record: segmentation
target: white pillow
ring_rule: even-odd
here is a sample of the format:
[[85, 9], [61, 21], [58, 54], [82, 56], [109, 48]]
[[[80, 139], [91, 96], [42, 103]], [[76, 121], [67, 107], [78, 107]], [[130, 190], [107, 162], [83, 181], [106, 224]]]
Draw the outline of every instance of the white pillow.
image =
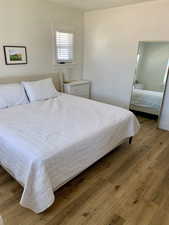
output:
[[59, 93], [55, 88], [51, 78], [47, 79], [41, 80], [38, 81], [28, 82], [22, 82], [23, 85], [25, 89], [29, 99], [31, 102], [34, 101], [45, 100], [50, 98], [54, 98], [58, 96], [59, 94]]
[[14, 106], [16, 105], [27, 104], [29, 102], [24, 89], [22, 85], [18, 83], [14, 83], [16, 84], [1, 84], [0, 87], [0, 109], [1, 109]]

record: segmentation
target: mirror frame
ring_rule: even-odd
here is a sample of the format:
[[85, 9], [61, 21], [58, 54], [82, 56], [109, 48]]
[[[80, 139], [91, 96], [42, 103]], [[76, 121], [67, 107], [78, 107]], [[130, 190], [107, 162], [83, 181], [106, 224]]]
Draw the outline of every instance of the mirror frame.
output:
[[164, 89], [162, 102], [161, 105], [159, 116], [158, 117], [157, 126], [160, 130], [159, 126], [160, 124], [160, 119], [161, 117], [164, 104], [164, 102], [166, 94], [167, 85], [169, 80], [169, 67], [168, 70], [167, 77]]
[[[164, 88], [163, 95], [161, 104], [160, 111], [158, 117], [157, 124], [157, 128], [160, 129], [159, 127], [161, 115], [162, 115], [162, 110], [164, 105], [164, 101], [166, 93], [167, 85], [169, 81], [169, 67], [168, 70], [165, 86]], [[136, 54], [137, 57], [139, 51], [140, 45], [141, 42], [145, 42], [156, 43], [158, 42], [159, 44], [159, 42], [164, 43], [169, 43], [169, 41], [165, 40], [164, 41], [154, 40], [153, 41], [149, 40], [144, 40], [142, 41], [138, 41], [137, 49]], [[132, 88], [130, 98], [129, 110], [131, 111], [130, 107], [131, 103], [132, 96], [134, 83], [135, 81], [136, 76], [137, 76], [136, 72], [138, 67], [138, 63], [136, 60], [136, 65], [134, 71], [134, 75], [132, 84]], [[169, 59], [169, 56], [168, 57]]]

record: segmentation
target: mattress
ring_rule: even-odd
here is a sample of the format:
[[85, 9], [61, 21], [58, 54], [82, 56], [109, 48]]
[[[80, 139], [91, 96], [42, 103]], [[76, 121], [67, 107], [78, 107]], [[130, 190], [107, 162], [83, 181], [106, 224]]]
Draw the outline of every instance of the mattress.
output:
[[161, 107], [163, 96], [163, 92], [159, 92], [146, 90], [137, 89], [133, 89], [132, 97], [131, 102], [132, 105], [154, 109], [159, 112]]
[[106, 104], [100, 103], [86, 99], [65, 94], [61, 94], [58, 98], [52, 99], [6, 109], [0, 111], [0, 164], [9, 171], [9, 172], [24, 188], [20, 203], [24, 207], [31, 209], [37, 214], [47, 209], [55, 201], [54, 191], [66, 182], [84, 170], [113, 149], [123, 140], [128, 137], [134, 136], [139, 131], [139, 124], [133, 113], [124, 109]]

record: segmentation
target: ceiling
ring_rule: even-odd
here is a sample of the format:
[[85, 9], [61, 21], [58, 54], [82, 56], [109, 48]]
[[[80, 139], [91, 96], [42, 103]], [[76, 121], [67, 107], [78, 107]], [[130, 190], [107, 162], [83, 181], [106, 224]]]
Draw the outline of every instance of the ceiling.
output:
[[153, 0], [49, 0], [64, 6], [73, 8], [77, 8], [85, 11], [98, 9], [102, 9], [116, 7], [132, 4], [134, 4], [142, 2], [155, 1]]

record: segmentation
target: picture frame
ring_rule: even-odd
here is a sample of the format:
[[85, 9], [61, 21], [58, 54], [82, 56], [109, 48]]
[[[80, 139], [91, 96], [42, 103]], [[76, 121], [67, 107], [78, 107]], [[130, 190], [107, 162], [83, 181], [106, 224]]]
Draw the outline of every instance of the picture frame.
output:
[[20, 65], [27, 64], [27, 50], [25, 46], [3, 46], [4, 51], [5, 61], [6, 65]]

